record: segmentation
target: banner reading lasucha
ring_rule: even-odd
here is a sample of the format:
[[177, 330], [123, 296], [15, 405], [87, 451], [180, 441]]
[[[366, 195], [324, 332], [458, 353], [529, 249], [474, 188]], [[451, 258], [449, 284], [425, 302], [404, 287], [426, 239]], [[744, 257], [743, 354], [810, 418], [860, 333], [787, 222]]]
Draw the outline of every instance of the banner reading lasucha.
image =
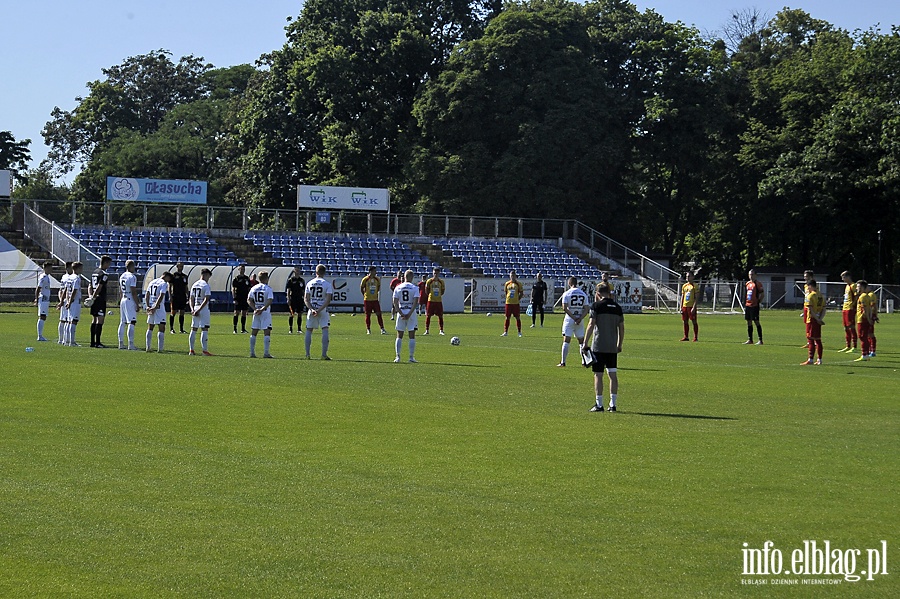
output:
[[140, 202], [160, 202], [190, 204], [207, 204], [207, 181], [141, 179], [118, 177], [107, 177], [107, 200], [131, 201]]
[[389, 211], [389, 190], [382, 188], [366, 188], [342, 187], [298, 185], [298, 209], [309, 208], [320, 210], [348, 210]]

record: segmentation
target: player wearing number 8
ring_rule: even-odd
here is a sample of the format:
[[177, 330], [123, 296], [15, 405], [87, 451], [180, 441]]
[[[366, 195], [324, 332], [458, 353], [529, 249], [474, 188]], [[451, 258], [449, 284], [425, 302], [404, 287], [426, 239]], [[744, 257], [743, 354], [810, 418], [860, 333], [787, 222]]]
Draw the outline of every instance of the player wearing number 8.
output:
[[418, 286], [412, 283], [414, 274], [412, 270], [407, 270], [404, 275], [404, 281], [395, 288], [393, 294], [393, 307], [397, 315], [396, 323], [397, 337], [395, 341], [395, 363], [399, 363], [404, 331], [409, 331], [409, 362], [416, 363], [415, 356], [415, 332], [417, 328], [417, 320], [416, 307], [418, 303], [419, 293]]
[[322, 328], [322, 360], [331, 360], [328, 356], [330, 315], [327, 309], [333, 298], [333, 287], [324, 277], [327, 268], [320, 263], [316, 268], [316, 277], [307, 284], [305, 295], [305, 303], [308, 310], [307, 317], [307, 325], [305, 339], [306, 359], [310, 358], [312, 338], [312, 331], [317, 328]]
[[273, 358], [270, 352], [272, 318], [270, 309], [274, 299], [273, 290], [268, 286], [269, 276], [268, 271], [261, 271], [258, 275], [258, 283], [249, 291], [248, 302], [253, 311], [250, 340], [250, 357], [255, 358], [255, 347], [257, 334], [261, 329], [264, 333], [264, 358]]
[[577, 279], [569, 276], [568, 283], [569, 287], [562, 297], [562, 304], [565, 315], [562, 327], [563, 342], [561, 352], [561, 361], [557, 367], [565, 367], [571, 340], [573, 336], [578, 340], [579, 345], [583, 344], [585, 335], [585, 326], [583, 321], [590, 303], [590, 298], [584, 291], [577, 287]]

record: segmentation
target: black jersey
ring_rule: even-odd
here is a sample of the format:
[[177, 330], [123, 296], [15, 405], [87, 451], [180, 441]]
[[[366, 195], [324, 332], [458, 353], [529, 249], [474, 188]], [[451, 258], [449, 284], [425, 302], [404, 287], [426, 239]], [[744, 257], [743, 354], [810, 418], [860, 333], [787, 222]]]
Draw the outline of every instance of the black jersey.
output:
[[249, 276], [242, 274], [237, 274], [232, 281], [232, 287], [235, 299], [240, 300], [247, 300], [251, 286]]
[[290, 300], [294, 303], [301, 303], [304, 301], [304, 297], [306, 282], [301, 275], [291, 275], [287, 280], [286, 287], [286, 291], [289, 295]]
[[532, 286], [532, 290], [531, 297], [533, 303], [544, 304], [546, 300], [548, 288], [546, 282], [542, 281], [535, 281]]
[[170, 297], [173, 301], [178, 303], [187, 301], [188, 297], [188, 276], [182, 272], [181, 273], [177, 272], [172, 272], [172, 280], [169, 287]]
[[91, 286], [93, 295], [96, 301], [103, 303], [106, 303], [107, 299], [107, 283], [109, 278], [107, 272], [101, 268], [97, 268], [92, 274], [91, 279]]

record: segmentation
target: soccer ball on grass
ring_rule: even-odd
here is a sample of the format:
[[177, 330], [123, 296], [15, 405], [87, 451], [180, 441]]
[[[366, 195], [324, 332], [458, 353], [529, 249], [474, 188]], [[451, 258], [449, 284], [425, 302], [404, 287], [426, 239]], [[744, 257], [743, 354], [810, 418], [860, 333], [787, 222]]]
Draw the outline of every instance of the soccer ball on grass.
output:
[[451, 345], [456, 346], [460, 345], [460, 338], [457, 336], [455, 336], [451, 338], [450, 343]]

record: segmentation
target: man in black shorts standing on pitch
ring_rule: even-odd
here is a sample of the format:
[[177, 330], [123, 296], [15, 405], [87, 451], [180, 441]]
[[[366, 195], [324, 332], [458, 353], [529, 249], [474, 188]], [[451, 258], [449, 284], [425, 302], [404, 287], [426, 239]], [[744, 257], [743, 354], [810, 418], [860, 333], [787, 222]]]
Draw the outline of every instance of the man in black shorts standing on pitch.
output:
[[301, 270], [299, 266], [295, 266], [291, 275], [287, 280], [286, 285], [286, 294], [290, 314], [289, 319], [289, 334], [293, 334], [293, 326], [295, 315], [297, 319], [297, 332], [302, 334], [302, 315], [305, 308], [305, 292], [306, 282], [301, 274]]
[[233, 277], [232, 282], [232, 295], [234, 303], [233, 332], [237, 334], [237, 328], [239, 313], [241, 322], [241, 333], [247, 333], [246, 326], [246, 321], [247, 311], [249, 308], [248, 297], [251, 286], [250, 278], [245, 273], [245, 265], [238, 265], [238, 274]]
[[[610, 380], [610, 393], [609, 412], [617, 411], [616, 404], [618, 387], [617, 372], [617, 356], [622, 350], [624, 335], [624, 319], [622, 309], [611, 297], [611, 287], [606, 281], [597, 284], [595, 297], [596, 301], [591, 305], [590, 320], [586, 329], [582, 350], [584, 352], [591, 350], [594, 360], [592, 367], [594, 374], [595, 403], [589, 411], [594, 412], [603, 412], [603, 373], [605, 369]], [[593, 343], [589, 343], [593, 332]]]
[[101, 348], [105, 347], [100, 341], [104, 321], [107, 308], [107, 292], [108, 274], [105, 270], [109, 268], [112, 260], [110, 256], [105, 255], [101, 257], [99, 268], [92, 273], [89, 289], [89, 297], [91, 301], [90, 309], [90, 313], [92, 317], [91, 332], [91, 342], [90, 347]]
[[540, 311], [540, 326], [543, 327], [544, 321], [544, 306], [546, 302], [548, 290], [547, 284], [543, 280], [542, 273], [537, 273], [535, 282], [532, 286], [531, 300], [532, 318], [532, 323], [531, 328], [535, 328], [537, 312]]
[[188, 277], [183, 271], [184, 266], [182, 262], [176, 263], [176, 272], [172, 273], [172, 279], [169, 290], [170, 300], [170, 332], [175, 333], [174, 322], [176, 312], [179, 312], [179, 319], [180, 331], [183, 335], [187, 333], [184, 329], [185, 310], [188, 309]]

